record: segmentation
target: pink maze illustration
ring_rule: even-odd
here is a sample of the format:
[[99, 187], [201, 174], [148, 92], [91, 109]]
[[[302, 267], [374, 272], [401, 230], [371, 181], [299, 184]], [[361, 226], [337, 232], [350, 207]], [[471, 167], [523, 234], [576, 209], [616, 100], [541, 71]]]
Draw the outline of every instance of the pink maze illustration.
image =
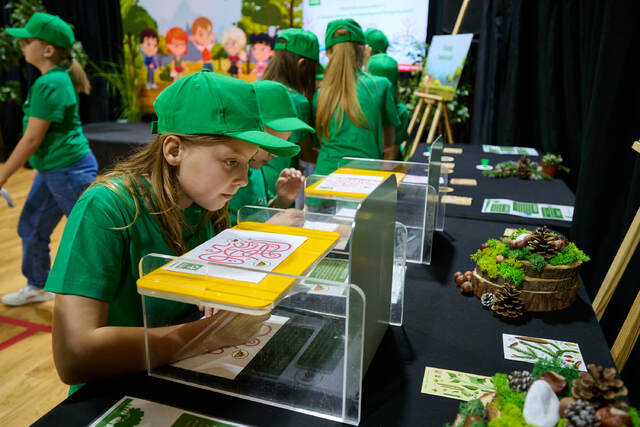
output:
[[243, 265], [251, 261], [259, 267], [262, 260], [269, 259], [278, 259], [282, 257], [285, 252], [289, 251], [292, 247], [290, 243], [264, 240], [245, 240], [235, 239], [226, 244], [214, 244], [210, 249], [206, 249], [206, 253], [200, 255], [199, 258], [203, 260], [208, 261], [233, 265]]

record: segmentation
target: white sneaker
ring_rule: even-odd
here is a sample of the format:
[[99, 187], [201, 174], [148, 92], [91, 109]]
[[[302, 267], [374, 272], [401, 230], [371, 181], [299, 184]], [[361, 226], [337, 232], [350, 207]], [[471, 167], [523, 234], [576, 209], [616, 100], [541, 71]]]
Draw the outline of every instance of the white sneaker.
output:
[[25, 286], [25, 287], [15, 292], [7, 294], [2, 297], [2, 301], [5, 305], [14, 306], [19, 306], [31, 303], [41, 302], [50, 300], [54, 298], [54, 294], [43, 290], [43, 289], [30, 286]]

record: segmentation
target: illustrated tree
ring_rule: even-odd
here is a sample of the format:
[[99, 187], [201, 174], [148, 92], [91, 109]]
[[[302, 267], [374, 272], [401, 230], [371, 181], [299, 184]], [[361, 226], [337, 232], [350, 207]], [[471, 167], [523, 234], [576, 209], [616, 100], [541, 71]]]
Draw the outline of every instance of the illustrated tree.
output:
[[242, 17], [237, 23], [240, 28], [248, 34], [255, 33], [267, 32], [269, 27], [284, 28], [288, 27], [289, 17], [283, 3], [275, 0], [243, 0], [241, 9]]
[[285, 10], [288, 21], [288, 28], [302, 28], [302, 11], [301, 7], [302, 3], [302, 0], [287, 0], [280, 3]]
[[222, 44], [215, 44], [212, 49], [211, 51], [211, 55], [212, 59], [217, 60], [217, 69], [219, 72], [222, 68], [222, 65], [221, 60], [228, 57], [228, 55]]

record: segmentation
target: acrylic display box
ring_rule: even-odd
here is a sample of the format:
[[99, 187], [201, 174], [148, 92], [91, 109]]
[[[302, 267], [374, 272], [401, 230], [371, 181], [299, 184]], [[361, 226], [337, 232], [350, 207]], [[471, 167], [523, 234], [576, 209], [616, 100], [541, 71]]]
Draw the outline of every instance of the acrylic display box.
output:
[[[429, 163], [408, 162], [350, 158], [341, 159], [338, 170], [331, 175], [313, 175], [307, 178], [305, 192], [305, 211], [347, 217], [353, 217], [358, 205], [369, 189], [375, 185], [375, 179], [382, 179], [393, 174], [397, 180], [397, 221], [406, 227], [408, 235], [406, 261], [413, 263], [430, 264], [434, 230], [443, 230], [445, 208], [441, 201], [440, 187], [446, 185], [447, 179], [446, 174], [441, 174], [442, 141], [436, 141], [432, 145]], [[341, 187], [337, 181], [327, 181], [328, 177], [339, 179], [353, 183], [353, 187]], [[365, 177], [361, 181], [356, 177]], [[360, 190], [354, 189], [360, 185]]]
[[[179, 280], [166, 272], [167, 268], [186, 259], [152, 253], [141, 260], [138, 292], [142, 295], [148, 370], [149, 375], [353, 425], [359, 424], [363, 377], [389, 325], [402, 318], [403, 289], [392, 289], [394, 265], [400, 263], [394, 243], [405, 228], [396, 226], [397, 187], [394, 176], [385, 180], [359, 204], [354, 219], [301, 211], [250, 207], [240, 208], [237, 228], [245, 230], [290, 230], [295, 234], [312, 236], [319, 241], [328, 236], [333, 238], [330, 248], [316, 258], [307, 258], [304, 252], [290, 262], [305, 261], [306, 270], [296, 275], [287, 273], [290, 257], [270, 272], [207, 261], [188, 260], [191, 269], [201, 271], [199, 276], [183, 274]], [[206, 332], [192, 341], [195, 346], [208, 334], [223, 330], [241, 316], [271, 314], [255, 338], [243, 345], [217, 350], [158, 367], [159, 350], [149, 343], [154, 329], [200, 319], [197, 304], [221, 310]], [[151, 308], [163, 304], [185, 303], [185, 316], [170, 321], [153, 314]], [[258, 273], [262, 278], [258, 282], [248, 283], [218, 278], [221, 265], [235, 278]], [[278, 284], [265, 290], [263, 283]], [[185, 346], [183, 354], [190, 353], [191, 347]]]

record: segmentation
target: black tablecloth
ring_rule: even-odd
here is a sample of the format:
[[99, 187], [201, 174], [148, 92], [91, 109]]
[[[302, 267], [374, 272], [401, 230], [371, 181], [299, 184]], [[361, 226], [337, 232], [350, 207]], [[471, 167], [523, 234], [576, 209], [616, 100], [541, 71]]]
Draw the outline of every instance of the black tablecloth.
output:
[[[416, 425], [437, 426], [454, 419], [459, 401], [420, 393], [425, 366], [430, 366], [485, 375], [532, 368], [531, 364], [503, 359], [502, 333], [508, 333], [578, 342], [585, 361], [611, 367], [613, 363], [602, 332], [594, 316], [586, 293], [581, 289], [577, 301], [569, 308], [555, 312], [532, 314], [522, 323], [511, 323], [498, 318], [482, 307], [477, 298], [461, 295], [453, 281], [453, 272], [473, 269], [469, 257], [486, 238], [501, 236], [505, 228], [518, 227], [519, 223], [502, 223], [448, 217], [444, 232], [434, 235], [434, 253], [431, 266], [410, 265], [406, 277], [404, 326], [389, 328], [364, 379], [361, 426]], [[213, 416], [255, 425], [290, 426], [320, 426], [338, 424], [318, 418], [149, 377], [143, 372], [85, 386], [38, 421], [37, 426], [86, 425], [126, 394]]]
[[[454, 189], [449, 195], [472, 197], [472, 206], [462, 206], [450, 204], [446, 206], [446, 216], [454, 217], [494, 221], [510, 221], [532, 225], [547, 225], [552, 228], [566, 233], [572, 224], [568, 221], [564, 221], [518, 217], [510, 215], [481, 212], [484, 199], [489, 198], [501, 198], [524, 202], [545, 203], [573, 206], [575, 202], [575, 197], [565, 182], [560, 179], [555, 179], [551, 181], [539, 181], [523, 180], [515, 177], [503, 178], [491, 178], [483, 175], [481, 170], [475, 169], [482, 158], [488, 158], [491, 165], [510, 160], [517, 162], [519, 155], [502, 155], [487, 153], [482, 153], [482, 145], [445, 144], [445, 148], [449, 147], [462, 148], [463, 154], [451, 154], [443, 153], [443, 156], [453, 157], [455, 165], [454, 171], [448, 178], [475, 178], [479, 184], [475, 186], [448, 185]], [[426, 149], [427, 144], [420, 144], [410, 161], [423, 162], [428, 160], [423, 154]], [[529, 156], [532, 160], [540, 163], [541, 156]]]

